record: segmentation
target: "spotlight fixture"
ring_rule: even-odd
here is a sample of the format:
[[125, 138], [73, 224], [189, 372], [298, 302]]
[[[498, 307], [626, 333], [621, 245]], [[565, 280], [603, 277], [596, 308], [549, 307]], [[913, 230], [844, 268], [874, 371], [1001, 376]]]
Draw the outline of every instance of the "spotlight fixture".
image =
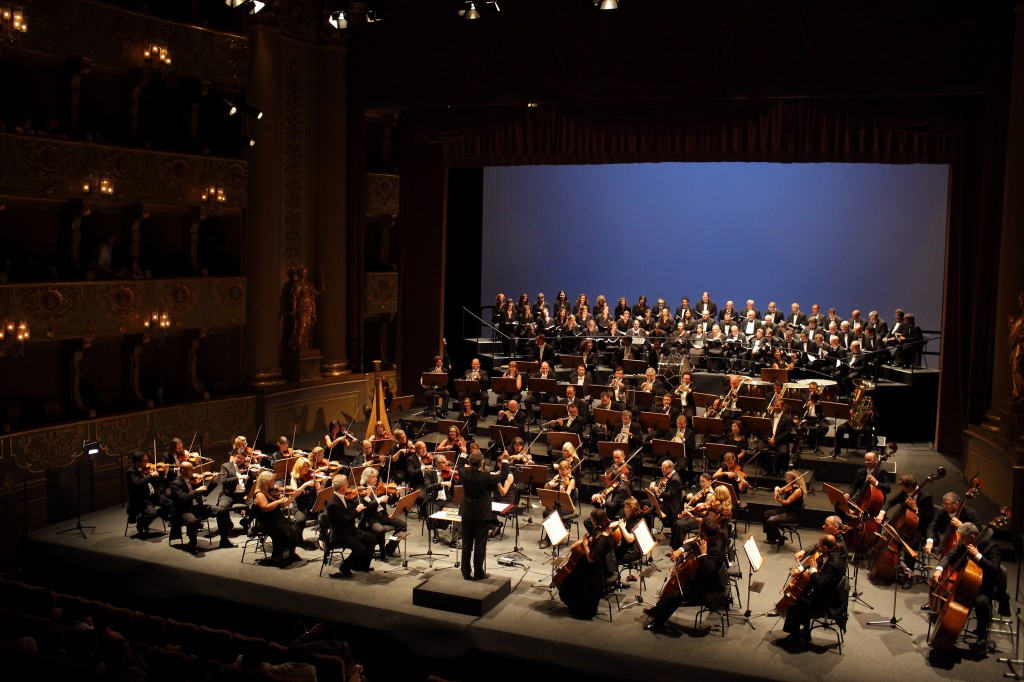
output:
[[329, 24], [334, 28], [340, 30], [345, 30], [348, 26], [348, 21], [345, 12], [340, 10], [331, 13], [328, 20]]
[[233, 116], [237, 114], [239, 110], [259, 120], [263, 117], [263, 112], [256, 107], [246, 101], [242, 100], [236, 103], [236, 102], [226, 97], [222, 97], [223, 101], [229, 106], [228, 115]]
[[259, 0], [225, 0], [226, 5], [241, 12], [247, 12], [251, 15], [254, 15], [258, 13], [264, 8], [266, 3]]
[[[604, 10], [611, 10], [618, 9], [618, 4], [617, 0], [601, 0], [600, 2], [599, 9]], [[597, 4], [597, 0], [595, 0], [595, 4]]]
[[475, 20], [480, 18], [480, 15], [476, 7], [474, 2], [469, 2], [469, 8], [463, 12], [463, 18], [467, 20]]

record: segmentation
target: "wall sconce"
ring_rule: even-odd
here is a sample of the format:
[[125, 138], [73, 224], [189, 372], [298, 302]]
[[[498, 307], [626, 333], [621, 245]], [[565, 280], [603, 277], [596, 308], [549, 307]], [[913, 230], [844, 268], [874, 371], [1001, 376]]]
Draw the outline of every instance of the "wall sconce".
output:
[[30, 338], [29, 326], [26, 320], [15, 320], [4, 318], [0, 324], [0, 357], [20, 357], [24, 355], [24, 348], [25, 344]]
[[28, 27], [27, 18], [21, 6], [14, 6], [2, 5], [0, 8], [0, 36], [13, 44], [17, 41], [21, 34], [27, 33]]
[[168, 49], [157, 44], [153, 44], [145, 47], [143, 51], [143, 56], [145, 64], [151, 68], [164, 68], [170, 66], [172, 61]]
[[201, 197], [202, 202], [209, 205], [218, 204], [222, 204], [226, 202], [226, 195], [224, 187], [212, 184], [203, 190]]
[[112, 181], [106, 177], [101, 177], [96, 174], [92, 174], [84, 179], [82, 185], [82, 191], [85, 196], [98, 195], [102, 198], [113, 195], [114, 191], [114, 187]]
[[171, 325], [169, 314], [166, 310], [161, 309], [157, 309], [152, 311], [149, 317], [143, 322], [144, 332], [144, 337], [146, 341], [155, 338], [161, 346], [163, 345]]

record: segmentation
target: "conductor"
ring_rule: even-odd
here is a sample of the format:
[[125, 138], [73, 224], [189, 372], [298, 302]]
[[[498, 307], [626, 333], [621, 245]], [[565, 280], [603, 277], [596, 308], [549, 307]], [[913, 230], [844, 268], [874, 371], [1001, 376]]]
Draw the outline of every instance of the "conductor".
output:
[[[483, 456], [479, 451], [474, 451], [469, 457], [469, 463], [458, 472], [463, 486], [463, 497], [459, 509], [463, 531], [463, 545], [461, 563], [462, 574], [465, 580], [488, 578], [488, 574], [484, 572], [484, 564], [489, 527], [494, 520], [491, 504], [491, 492], [497, 489], [498, 479], [482, 470]], [[473, 572], [471, 576], [471, 565]]]

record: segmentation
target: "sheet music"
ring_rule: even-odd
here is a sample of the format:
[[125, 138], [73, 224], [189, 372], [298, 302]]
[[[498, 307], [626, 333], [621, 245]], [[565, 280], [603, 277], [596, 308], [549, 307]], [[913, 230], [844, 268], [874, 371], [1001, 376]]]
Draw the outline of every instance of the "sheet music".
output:
[[639, 523], [632, 531], [641, 550], [643, 556], [647, 557], [658, 543], [653, 537], [645, 520], [641, 519]]
[[753, 572], [758, 572], [762, 566], [764, 558], [760, 553], [753, 535], [751, 534], [743, 544], [743, 548], [747, 557]]
[[553, 546], [559, 545], [566, 541], [569, 535], [559, 514], [553, 513], [548, 516], [541, 524], [546, 532], [549, 539]]

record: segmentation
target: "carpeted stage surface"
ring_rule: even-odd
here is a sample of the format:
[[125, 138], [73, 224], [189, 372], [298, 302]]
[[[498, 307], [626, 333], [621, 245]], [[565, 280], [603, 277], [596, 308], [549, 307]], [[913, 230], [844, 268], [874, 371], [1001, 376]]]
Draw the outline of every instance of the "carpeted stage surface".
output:
[[[911, 635], [883, 626], [867, 626], [869, 620], [888, 620], [893, 612], [893, 588], [872, 583], [862, 569], [858, 586], [870, 608], [852, 601], [848, 629], [840, 656], [833, 633], [815, 629], [810, 649], [794, 653], [775, 644], [783, 636], [780, 620], [762, 615], [775, 605], [796, 548], [789, 545], [780, 553], [766, 547], [759, 523], [740, 524], [741, 541], [752, 533], [766, 559], [754, 581], [764, 583], [763, 591], [749, 595], [754, 628], [735, 618], [721, 638], [716, 615], [706, 616], [703, 628], [694, 628], [695, 607], [680, 608], [664, 633], [644, 632], [642, 606], [619, 611], [612, 600], [612, 623], [605, 605], [593, 621], [574, 620], [547, 589], [550, 554], [537, 547], [541, 527], [536, 524], [521, 529], [521, 543], [528, 558], [524, 567], [499, 567], [495, 555], [512, 551], [514, 530], [509, 523], [503, 539], [489, 542], [487, 567], [492, 576], [511, 579], [513, 593], [483, 617], [474, 618], [412, 605], [412, 590], [433, 571], [453, 571], [457, 551], [438, 545], [432, 569], [425, 558], [374, 563], [375, 571], [348, 581], [319, 577], [320, 552], [304, 551], [310, 562], [281, 569], [256, 564], [250, 551], [241, 564], [243, 535], [236, 537], [237, 549], [213, 549], [194, 557], [168, 544], [166, 534], [156, 532], [149, 538], [124, 537], [125, 513], [119, 506], [84, 516], [83, 524], [97, 526], [84, 540], [78, 533], [56, 533], [75, 524], [65, 523], [30, 535], [24, 579], [123, 606], [216, 627], [232, 627], [241, 633], [274, 638], [290, 620], [338, 622], [371, 679], [424, 679], [429, 672], [449, 679], [478, 680], [552, 679], [555, 674], [584, 674], [590, 679], [674, 679], [690, 674], [728, 675], [729, 679], [793, 679], [865, 680], [875, 678], [924, 680], [1000, 678], [1007, 668], [995, 659], [1013, 652], [1009, 636], [993, 636], [998, 652], [973, 661], [964, 646], [951, 662], [930, 661], [925, 613], [918, 608], [925, 600], [925, 585], [895, 591], [895, 615]], [[654, 602], [669, 568], [664, 541], [653, 551], [659, 571], [648, 579], [644, 599]], [[410, 535], [403, 553], [419, 553], [427, 549], [418, 519], [410, 518]], [[915, 466], [927, 472], [940, 456], [921, 448]], [[622, 607], [637, 597], [639, 583], [627, 582], [619, 597]], [[932, 493], [964, 489], [958, 471]], [[743, 608], [747, 607], [747, 567], [741, 551]], [[1018, 566], [1005, 560], [1012, 594]], [[803, 542], [810, 545], [819, 532], [803, 528]], [[532, 510], [534, 521], [540, 521], [540, 509]]]

